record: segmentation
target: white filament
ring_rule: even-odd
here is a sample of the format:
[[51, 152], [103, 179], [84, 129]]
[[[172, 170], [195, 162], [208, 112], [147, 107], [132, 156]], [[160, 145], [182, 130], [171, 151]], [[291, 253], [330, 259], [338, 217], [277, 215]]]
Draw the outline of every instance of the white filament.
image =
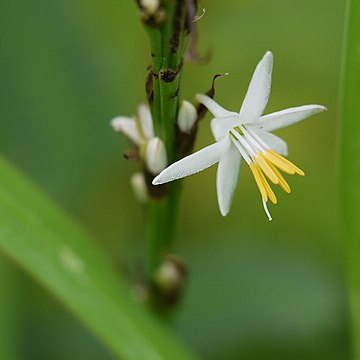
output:
[[262, 200], [264, 209], [269, 220], [270, 221], [272, 221], [272, 218], [270, 213], [267, 207], [266, 201], [264, 200]]

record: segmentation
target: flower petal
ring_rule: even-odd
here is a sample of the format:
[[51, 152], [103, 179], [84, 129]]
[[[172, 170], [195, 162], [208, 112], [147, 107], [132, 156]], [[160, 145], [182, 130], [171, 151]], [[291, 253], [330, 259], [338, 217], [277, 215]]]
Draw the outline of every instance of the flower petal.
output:
[[123, 133], [126, 136], [131, 140], [137, 145], [140, 145], [142, 141], [141, 137], [138, 131], [136, 123], [134, 118], [122, 117], [117, 117], [111, 120], [111, 125], [115, 131]]
[[266, 131], [271, 131], [291, 125], [304, 119], [310, 116], [326, 110], [326, 107], [319, 105], [305, 105], [303, 106], [295, 107], [280, 111], [269, 114], [261, 117], [261, 118], [252, 124], [255, 126]]
[[220, 105], [211, 98], [209, 96], [201, 94], [196, 94], [196, 99], [208, 109], [214, 116], [215, 117], [219, 118], [229, 116], [237, 116], [238, 114], [234, 112], [229, 111], [220, 106]]
[[153, 185], [157, 185], [165, 183], [185, 177], [199, 172], [209, 167], [218, 162], [221, 155], [228, 148], [230, 144], [230, 140], [231, 139], [227, 138], [220, 142], [217, 142], [202, 149], [174, 163], [162, 171], [153, 181]]
[[185, 100], [183, 100], [179, 110], [177, 121], [178, 126], [182, 133], [191, 133], [198, 117], [197, 111], [194, 105], [191, 103]]
[[241, 161], [241, 156], [239, 152], [232, 142], [227, 151], [222, 154], [218, 165], [217, 176], [217, 192], [218, 202], [221, 214], [225, 216], [229, 213], [233, 197], [236, 187], [238, 180], [239, 172]]
[[256, 134], [272, 149], [281, 155], [286, 156], [288, 155], [288, 148], [287, 144], [284, 140], [277, 136], [271, 133], [264, 131], [260, 130], [256, 130]]
[[270, 93], [271, 85], [271, 79], [273, 63], [273, 57], [272, 53], [268, 51], [264, 56], [257, 66], [252, 77], [250, 84], [240, 110], [240, 118], [243, 123], [250, 123], [258, 119], [262, 114], [267, 104]]
[[144, 135], [147, 139], [154, 137], [153, 122], [151, 113], [149, 107], [145, 104], [140, 104], [138, 108], [138, 114], [140, 125]]
[[145, 158], [147, 167], [150, 172], [154, 175], [158, 174], [164, 169], [165, 169], [168, 163], [167, 160], [167, 155], [165, 146], [162, 140], [157, 137], [153, 137], [146, 143], [146, 147]]
[[231, 116], [220, 118], [213, 118], [211, 122], [211, 130], [213, 135], [217, 142], [218, 141], [219, 141], [228, 135], [229, 131], [236, 126], [240, 124], [238, 115], [236, 113], [236, 116]]

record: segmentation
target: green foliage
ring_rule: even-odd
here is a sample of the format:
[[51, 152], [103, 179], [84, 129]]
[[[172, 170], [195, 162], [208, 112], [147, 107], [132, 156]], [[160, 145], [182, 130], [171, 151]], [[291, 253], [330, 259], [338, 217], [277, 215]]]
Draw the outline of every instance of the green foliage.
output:
[[0, 296], [0, 359], [15, 360], [19, 358], [18, 342], [20, 335], [18, 329], [18, 324], [21, 317], [21, 314], [18, 309], [19, 298], [18, 291], [17, 272], [5, 258], [0, 257], [0, 282], [6, 291], [1, 291]]
[[134, 305], [126, 285], [113, 270], [108, 260], [86, 232], [3, 160], [0, 160], [0, 248], [40, 282], [53, 292], [67, 306], [94, 332], [102, 339], [115, 354], [123, 359], [188, 359], [192, 358], [165, 329], [140, 308]]
[[359, 104], [360, 90], [360, 1], [348, 1], [346, 39], [345, 48], [345, 56], [343, 66], [342, 119], [341, 158], [341, 188], [343, 231], [343, 239], [347, 246], [349, 281], [349, 297], [351, 304], [352, 341], [353, 345], [354, 359], [360, 359], [360, 240], [360, 137], [360, 108]]

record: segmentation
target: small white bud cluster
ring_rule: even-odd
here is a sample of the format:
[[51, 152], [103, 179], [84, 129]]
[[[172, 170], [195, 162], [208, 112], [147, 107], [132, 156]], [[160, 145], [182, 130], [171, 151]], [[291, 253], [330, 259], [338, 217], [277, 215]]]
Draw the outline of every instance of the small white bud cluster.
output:
[[[136, 157], [141, 159], [149, 172], [153, 175], [157, 175], [168, 165], [167, 160], [167, 155], [165, 146], [162, 140], [154, 135], [153, 122], [150, 110], [148, 106], [142, 103], [138, 108], [136, 116], [132, 117], [117, 117], [111, 120], [111, 125], [114, 130], [123, 134], [137, 146]], [[130, 182], [135, 195], [139, 202], [144, 203], [148, 201], [149, 197], [148, 189], [146, 183], [144, 174], [139, 172], [132, 175]]]
[[197, 118], [197, 111], [195, 107], [192, 103], [189, 102], [184, 100], [181, 105], [178, 116], [177, 122], [180, 130], [184, 133], [190, 133], [193, 128]]

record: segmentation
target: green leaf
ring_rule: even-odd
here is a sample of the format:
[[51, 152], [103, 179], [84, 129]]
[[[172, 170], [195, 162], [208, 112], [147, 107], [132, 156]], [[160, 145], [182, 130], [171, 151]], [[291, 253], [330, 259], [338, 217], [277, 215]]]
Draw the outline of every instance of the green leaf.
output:
[[360, 98], [360, 1], [348, 1], [347, 16], [346, 22], [345, 55], [343, 65], [342, 104], [341, 155], [341, 192], [342, 214], [342, 235], [347, 247], [347, 253], [349, 281], [349, 297], [351, 305], [352, 343], [353, 345], [354, 359], [360, 359], [360, 105], [359, 107]]
[[20, 319], [22, 313], [21, 310], [20, 293], [18, 283], [18, 275], [14, 266], [0, 253], [0, 282], [2, 289], [0, 293], [0, 359], [12, 360], [21, 359], [19, 348], [21, 328]]
[[145, 359], [175, 359], [190, 359], [194, 358], [171, 334], [148, 313], [133, 302], [128, 288], [115, 272], [107, 259], [88, 234], [4, 160], [0, 158], [0, 248], [41, 283], [49, 289], [105, 343], [113, 353], [122, 359], [136, 360]]

